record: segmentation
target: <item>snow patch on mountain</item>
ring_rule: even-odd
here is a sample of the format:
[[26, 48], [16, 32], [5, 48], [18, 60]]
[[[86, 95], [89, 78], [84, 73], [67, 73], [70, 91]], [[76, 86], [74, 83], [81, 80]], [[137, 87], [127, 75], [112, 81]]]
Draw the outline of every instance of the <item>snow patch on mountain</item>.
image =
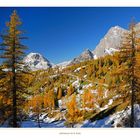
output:
[[34, 71], [36, 70], [47, 69], [52, 67], [53, 66], [52, 62], [51, 64], [49, 60], [48, 60], [40, 54], [38, 53], [31, 53], [27, 55], [23, 60], [24, 64], [25, 62], [25, 66], [26, 66], [30, 69]]
[[122, 39], [122, 37], [124, 34], [125, 33], [129, 31], [118, 26], [114, 26], [116, 27], [111, 27], [104, 37], [100, 40], [99, 44], [98, 44], [93, 52], [94, 55], [96, 55], [96, 57], [100, 57], [105, 55], [108, 54], [112, 54], [112, 52], [116, 51], [120, 47]]
[[67, 61], [65, 61], [57, 64], [52, 67], [60, 67], [62, 69], [67, 67], [71, 62], [71, 60]]
[[112, 48], [107, 48], [109, 49], [106, 48], [104, 52], [105, 52], [105, 54], [111, 55], [115, 52], [120, 51], [118, 49]]

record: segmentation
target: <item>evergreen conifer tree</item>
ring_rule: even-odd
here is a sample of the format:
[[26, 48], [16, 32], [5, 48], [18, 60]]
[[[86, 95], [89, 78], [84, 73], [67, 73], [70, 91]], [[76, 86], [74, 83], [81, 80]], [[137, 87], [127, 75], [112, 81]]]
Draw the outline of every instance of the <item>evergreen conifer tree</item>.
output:
[[1, 37], [3, 41], [0, 45], [1, 47], [0, 46], [1, 53], [0, 58], [3, 58], [4, 60], [2, 64], [3, 70], [1, 77], [2, 77], [0, 81], [1, 85], [1, 86], [5, 87], [0, 89], [1, 90], [0, 93], [5, 94], [6, 94], [7, 98], [11, 99], [12, 103], [12, 126], [14, 127], [18, 127], [18, 114], [20, 114], [19, 109], [18, 111], [19, 107], [21, 110], [21, 102], [25, 100], [24, 96], [27, 91], [26, 92], [27, 85], [26, 87], [27, 80], [25, 77], [26, 74], [28, 74], [27, 69], [26, 71], [23, 67], [23, 62], [22, 62], [24, 55], [24, 51], [27, 47], [21, 44], [21, 40], [26, 38], [22, 36], [23, 32], [19, 28], [22, 23], [19, 17], [16, 12], [15, 9], [10, 17], [10, 21], [6, 23], [7, 28], [6, 32], [1, 35]]

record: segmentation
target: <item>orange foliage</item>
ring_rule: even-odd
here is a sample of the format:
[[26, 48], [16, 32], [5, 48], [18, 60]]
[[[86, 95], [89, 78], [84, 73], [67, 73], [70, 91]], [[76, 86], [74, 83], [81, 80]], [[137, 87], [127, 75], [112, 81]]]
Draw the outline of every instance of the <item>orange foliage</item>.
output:
[[84, 108], [88, 108], [92, 109], [94, 106], [94, 95], [88, 90], [86, 90], [82, 96], [82, 107]]
[[53, 90], [52, 90], [48, 92], [44, 95], [44, 100], [43, 98], [44, 104], [44, 108], [54, 109], [55, 107], [55, 99]]
[[71, 124], [79, 123], [79, 122], [83, 121], [83, 116], [82, 112], [78, 109], [76, 101], [76, 96], [77, 95], [73, 94], [71, 100], [67, 103], [67, 107], [68, 113], [67, 111], [66, 118], [68, 123]]

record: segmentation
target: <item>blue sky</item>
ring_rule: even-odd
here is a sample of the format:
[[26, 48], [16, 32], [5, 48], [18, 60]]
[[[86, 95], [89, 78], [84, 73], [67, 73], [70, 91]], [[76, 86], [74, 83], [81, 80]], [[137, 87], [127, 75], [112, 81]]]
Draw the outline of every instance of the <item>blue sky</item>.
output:
[[62, 62], [66, 60], [70, 60], [78, 55], [86, 49], [94, 50], [94, 49], [99, 42], [102, 37], [106, 34], [110, 27], [118, 25], [124, 28], [128, 28], [129, 23], [132, 17], [134, 17], [138, 23], [140, 20], [140, 8], [122, 8], [96, 7], [98, 8], [92, 7], [78, 7], [80, 8], [74, 7], [45, 7], [39, 7], [41, 8], [36, 7], [32, 8], [28, 7], [16, 8], [8, 8], [0, 7], [0, 32], [5, 28], [5, 21], [9, 21], [9, 17], [12, 11], [16, 9], [20, 17], [23, 22], [22, 29], [28, 32], [25, 34], [29, 39], [23, 42], [30, 48], [25, 53], [35, 52], [39, 52], [49, 60], [54, 63]]

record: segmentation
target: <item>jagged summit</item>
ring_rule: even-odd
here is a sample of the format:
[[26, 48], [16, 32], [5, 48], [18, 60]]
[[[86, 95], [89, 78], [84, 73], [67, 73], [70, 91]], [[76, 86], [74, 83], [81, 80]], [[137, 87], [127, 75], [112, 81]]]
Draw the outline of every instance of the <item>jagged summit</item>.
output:
[[40, 54], [39, 53], [35, 53], [31, 52], [33, 53], [29, 53], [23, 60], [25, 64], [25, 65], [29, 67], [29, 69], [34, 70], [46, 69], [52, 67], [52, 65], [49, 60], [44, 57]]
[[88, 49], [85, 50], [85, 51], [81, 53], [81, 55], [77, 57], [72, 60], [71, 64], [74, 64], [88, 60], [90, 60], [94, 58], [94, 56], [92, 52]]
[[[128, 32], [129, 31], [125, 29], [117, 25], [118, 26], [111, 27], [105, 35], [100, 41], [93, 52], [88, 49], [86, 49], [77, 57], [76, 57], [72, 60], [67, 62], [63, 62], [59, 64], [53, 65], [48, 59], [44, 58], [41, 54], [37, 53], [33, 53], [33, 52], [27, 55], [24, 59], [25, 64], [32, 70], [46, 69], [52, 67], [52, 66], [55, 67], [55, 66], [66, 67], [68, 65], [74, 64], [85, 61], [93, 59], [97, 59], [97, 58], [105, 55], [108, 54], [110, 55], [116, 51], [118, 51], [118, 49], [120, 46], [122, 39], [123, 34], [126, 32]], [[136, 26], [136, 28], [140, 28], [140, 24], [139, 22]]]
[[100, 40], [99, 44], [98, 44], [93, 52], [93, 54], [97, 56], [98, 57], [99, 57], [103, 56], [109, 53], [106, 52], [109, 52], [110, 55], [110, 52], [114, 52], [113, 51], [118, 49], [120, 46], [123, 34], [126, 32], [128, 32], [128, 30], [121, 28], [123, 27], [117, 26], [113, 26], [115, 27], [111, 27], [104, 37]]
[[89, 49], [85, 49], [85, 50], [81, 55], [80, 54], [81, 58], [86, 59], [92, 59], [93, 58], [93, 54]]

